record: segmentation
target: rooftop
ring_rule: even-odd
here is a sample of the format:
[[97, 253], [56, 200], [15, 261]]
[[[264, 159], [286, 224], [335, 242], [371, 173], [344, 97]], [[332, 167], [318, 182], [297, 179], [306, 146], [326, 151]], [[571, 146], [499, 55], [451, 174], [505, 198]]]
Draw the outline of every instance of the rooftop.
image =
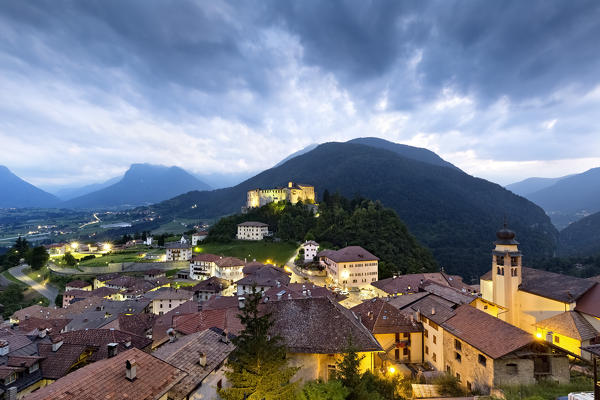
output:
[[216, 277], [213, 276], [200, 282], [190, 289], [194, 292], [205, 291], [219, 293], [223, 290], [229, 286], [229, 282], [227, 280]]
[[575, 310], [595, 317], [600, 319], [600, 284], [596, 284], [582, 296], [578, 299], [576, 305]]
[[152, 292], [152, 300], [191, 300], [195, 294], [191, 291], [181, 289], [163, 288]]
[[252, 273], [237, 281], [236, 285], [251, 285], [255, 284], [259, 286], [267, 286], [274, 287], [278, 285], [286, 285], [290, 282], [290, 278], [287, 272], [280, 268], [270, 265], [266, 265], [253, 270]]
[[366, 250], [359, 246], [349, 246], [338, 250], [323, 250], [316, 255], [319, 257], [326, 257], [336, 262], [346, 262], [369, 261], [377, 261], [380, 259]]
[[375, 298], [366, 301], [352, 308], [351, 311], [360, 316], [362, 324], [374, 334], [382, 334], [404, 332], [421, 332], [423, 329], [421, 323], [414, 320], [412, 314], [403, 312], [392, 306], [384, 300], [380, 298]]
[[415, 302], [410, 306], [413, 311], [418, 311], [422, 315], [440, 325], [455, 315], [455, 310], [447, 303], [434, 298], [431, 296], [427, 296]]
[[535, 323], [536, 326], [555, 333], [582, 341], [594, 338], [598, 335], [598, 331], [580, 314], [576, 311], [567, 311]]
[[268, 227], [268, 224], [256, 221], [248, 221], [238, 224], [238, 226], [257, 227]]
[[65, 285], [67, 287], [82, 288], [86, 287], [91, 286], [91, 284], [81, 280], [75, 280], [70, 282]]
[[245, 262], [237, 258], [233, 257], [225, 257], [224, 258], [220, 258], [220, 259], [215, 261], [215, 264], [219, 267], [235, 267], [244, 266]]
[[[65, 400], [88, 399], [121, 399], [126, 398], [131, 400], [158, 399], [170, 390], [175, 384], [183, 379], [187, 374], [179, 369], [138, 349], [131, 349], [114, 357], [91, 364], [77, 370], [47, 386], [27, 395], [24, 399], [31, 400]], [[136, 379], [130, 381], [126, 378], [125, 369], [126, 361], [135, 362], [136, 366]]]
[[222, 258], [221, 256], [216, 255], [208, 253], [200, 253], [202, 254], [193, 255], [191, 261], [208, 262], [214, 262]]

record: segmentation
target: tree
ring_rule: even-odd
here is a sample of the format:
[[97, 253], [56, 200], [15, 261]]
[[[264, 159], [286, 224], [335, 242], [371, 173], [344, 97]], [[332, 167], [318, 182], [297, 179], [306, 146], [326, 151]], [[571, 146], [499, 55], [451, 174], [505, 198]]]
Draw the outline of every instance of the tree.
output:
[[252, 293], [247, 297], [242, 312], [238, 316], [244, 328], [240, 334], [233, 340], [236, 348], [231, 354], [227, 365], [228, 369], [225, 373], [231, 387], [220, 389], [219, 394], [224, 400], [271, 400], [293, 398], [297, 384], [289, 382], [298, 369], [287, 364], [285, 347], [281, 343], [281, 337], [268, 335], [273, 323], [270, 313], [264, 313], [259, 310], [259, 305], [261, 298], [260, 292], [256, 293], [253, 286]]
[[312, 381], [307, 383], [302, 387], [297, 396], [297, 400], [345, 400], [350, 393], [349, 389], [343, 386], [342, 382], [335, 380], [331, 380], [327, 382], [319, 381]]
[[355, 347], [352, 342], [351, 336], [348, 340], [348, 345], [343, 357], [336, 365], [336, 370], [334, 374], [334, 378], [340, 381], [344, 386], [352, 391], [359, 387], [361, 377], [360, 368], [360, 364], [364, 356], [359, 356]]
[[166, 236], [162, 235], [158, 237], [157, 241], [157, 245], [160, 246], [164, 246], [165, 244], [165, 237]]
[[28, 240], [24, 238], [18, 237], [13, 248], [20, 254], [25, 254], [29, 249], [29, 245]]
[[33, 270], [38, 270], [42, 268], [47, 263], [49, 259], [49, 255], [47, 251], [44, 246], [38, 246], [31, 249], [28, 253], [28, 262]]
[[75, 266], [77, 263], [77, 259], [69, 252], [68, 252], [64, 255], [63, 259], [65, 263], [69, 266]]

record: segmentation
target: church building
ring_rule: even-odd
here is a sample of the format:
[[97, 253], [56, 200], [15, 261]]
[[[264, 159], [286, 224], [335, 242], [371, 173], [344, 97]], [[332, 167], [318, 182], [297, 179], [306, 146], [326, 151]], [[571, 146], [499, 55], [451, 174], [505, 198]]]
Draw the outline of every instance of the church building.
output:
[[523, 267], [521, 254], [513, 231], [508, 229], [506, 225], [498, 231], [492, 255], [492, 269], [480, 278], [481, 299], [476, 304], [477, 308], [487, 312], [510, 324], [533, 334], [540, 340], [544, 340], [566, 350], [574, 356], [589, 359], [589, 354], [581, 351], [580, 347], [587, 345], [600, 335], [600, 284], [592, 280], [559, 274], [541, 270]]

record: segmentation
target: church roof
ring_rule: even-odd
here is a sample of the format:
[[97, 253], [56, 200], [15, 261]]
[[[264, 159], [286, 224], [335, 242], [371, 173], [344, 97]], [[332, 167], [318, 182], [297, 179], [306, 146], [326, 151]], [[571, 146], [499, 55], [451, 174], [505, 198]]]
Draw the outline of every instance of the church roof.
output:
[[582, 341], [584, 341], [595, 337], [599, 334], [593, 327], [582, 315], [575, 311], [566, 311], [544, 320], [537, 322], [536, 326], [552, 332]]

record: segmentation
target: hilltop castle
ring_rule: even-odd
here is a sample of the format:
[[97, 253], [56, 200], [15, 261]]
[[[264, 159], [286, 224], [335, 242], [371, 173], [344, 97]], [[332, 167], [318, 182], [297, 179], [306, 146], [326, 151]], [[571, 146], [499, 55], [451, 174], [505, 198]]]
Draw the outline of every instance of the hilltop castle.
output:
[[315, 202], [315, 197], [314, 186], [295, 183], [290, 181], [287, 187], [282, 187], [270, 189], [255, 189], [247, 192], [247, 208], [254, 208], [262, 206], [272, 202], [284, 201], [288, 201], [294, 204], [300, 201], [311, 204]]

